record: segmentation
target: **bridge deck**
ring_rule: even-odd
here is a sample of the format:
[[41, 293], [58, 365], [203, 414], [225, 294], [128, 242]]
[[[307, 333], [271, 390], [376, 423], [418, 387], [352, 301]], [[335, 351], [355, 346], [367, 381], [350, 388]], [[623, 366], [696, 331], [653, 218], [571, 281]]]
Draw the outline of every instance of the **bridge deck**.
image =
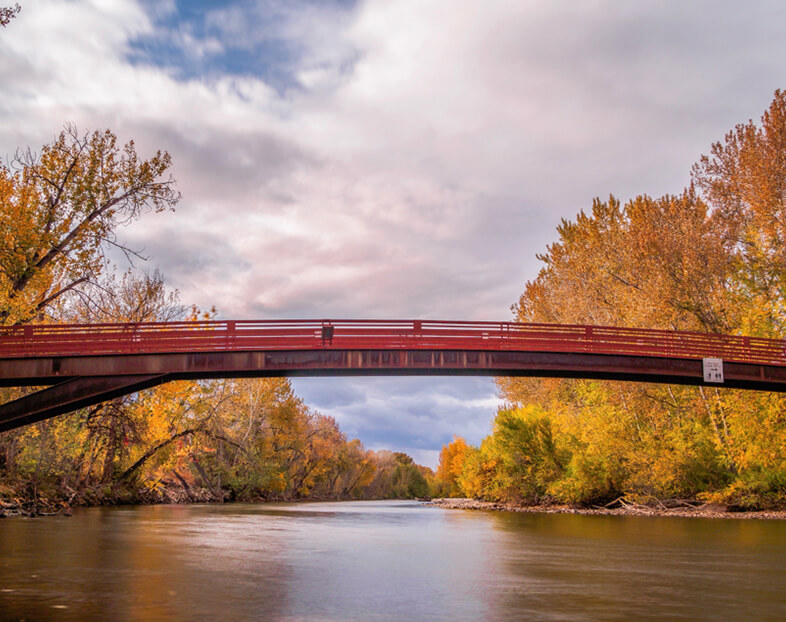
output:
[[703, 358], [723, 359], [724, 387], [786, 392], [786, 341], [702, 333], [608, 327], [478, 322], [342, 320], [295, 320], [287, 321], [210, 321], [165, 323], [27, 326], [0, 328], [0, 386], [54, 386], [0, 406], [0, 430], [12, 428], [173, 380], [223, 377], [324, 375], [470, 375], [578, 377], [703, 385]]
[[0, 358], [187, 352], [350, 349], [472, 350], [617, 354], [673, 358], [691, 358], [714, 357], [736, 362], [786, 366], [786, 342], [779, 340], [705, 333], [578, 325], [527, 324], [504, 322], [476, 322], [397, 320], [386, 321], [370, 320], [272, 320], [268, 321], [214, 321], [73, 325], [32, 325], [0, 328]]

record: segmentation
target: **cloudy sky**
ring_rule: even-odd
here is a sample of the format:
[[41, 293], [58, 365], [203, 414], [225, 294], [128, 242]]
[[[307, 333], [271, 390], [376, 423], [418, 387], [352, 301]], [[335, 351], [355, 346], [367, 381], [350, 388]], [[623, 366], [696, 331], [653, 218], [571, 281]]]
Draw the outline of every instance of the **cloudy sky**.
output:
[[[511, 319], [510, 306], [539, 268], [535, 255], [553, 240], [555, 226], [599, 197], [678, 192], [687, 183], [690, 165], [737, 123], [761, 116], [776, 88], [786, 88], [786, 3], [721, 1], [415, 0], [322, 1], [252, 0], [19, 0], [23, 12], [0, 33], [0, 157], [49, 142], [67, 121], [84, 130], [109, 127], [144, 153], [168, 149], [183, 198], [175, 213], [145, 217], [121, 234], [153, 259], [185, 302], [216, 309], [225, 318], [354, 318]], [[433, 467], [440, 447], [456, 433], [475, 443], [485, 435], [498, 402], [491, 379], [298, 379], [294, 386], [310, 405], [337, 418], [345, 431], [370, 447], [403, 450]]]

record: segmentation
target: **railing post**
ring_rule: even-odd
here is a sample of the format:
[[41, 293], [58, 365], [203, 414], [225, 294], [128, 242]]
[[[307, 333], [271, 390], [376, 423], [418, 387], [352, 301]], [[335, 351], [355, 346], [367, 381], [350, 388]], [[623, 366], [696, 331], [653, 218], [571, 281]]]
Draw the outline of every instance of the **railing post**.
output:
[[334, 336], [334, 326], [327, 324], [323, 324], [321, 331], [322, 342], [322, 346], [325, 347], [328, 345], [332, 345], [332, 341]]
[[29, 325], [25, 325], [23, 328], [24, 350], [30, 353], [32, 352], [34, 347], [33, 334], [33, 327]]
[[226, 322], [226, 331], [227, 331], [225, 343], [225, 349], [230, 350], [234, 350], [236, 346], [236, 322], [232, 320]]

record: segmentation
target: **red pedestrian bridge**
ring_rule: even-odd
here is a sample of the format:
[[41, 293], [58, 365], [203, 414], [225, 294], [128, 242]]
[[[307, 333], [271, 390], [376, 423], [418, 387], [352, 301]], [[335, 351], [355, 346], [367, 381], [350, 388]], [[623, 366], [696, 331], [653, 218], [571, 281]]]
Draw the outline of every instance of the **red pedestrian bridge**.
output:
[[242, 377], [370, 375], [472, 375], [586, 378], [713, 386], [786, 392], [786, 341], [704, 333], [594, 326], [418, 320], [274, 320], [266, 321], [206, 321], [72, 325], [30, 325], [0, 328], [0, 387], [48, 387], [0, 406], [0, 431], [15, 428], [173, 380]]

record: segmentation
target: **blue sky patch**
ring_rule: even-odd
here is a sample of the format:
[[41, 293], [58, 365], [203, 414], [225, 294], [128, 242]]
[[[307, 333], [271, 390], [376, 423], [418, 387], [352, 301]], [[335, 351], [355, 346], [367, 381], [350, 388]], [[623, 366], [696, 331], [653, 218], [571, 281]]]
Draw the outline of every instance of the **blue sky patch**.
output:
[[155, 26], [155, 33], [132, 40], [129, 61], [137, 65], [148, 64], [163, 68], [179, 80], [214, 78], [227, 75], [257, 77], [279, 92], [300, 88], [297, 73], [311, 47], [307, 29], [300, 24], [300, 18], [311, 12], [338, 14], [349, 13], [358, 3], [354, 0], [303, 0], [296, 2], [276, 0], [237, 0], [225, 2], [202, 0], [175, 0], [173, 9], [165, 10], [154, 0], [146, 0], [144, 4]]

